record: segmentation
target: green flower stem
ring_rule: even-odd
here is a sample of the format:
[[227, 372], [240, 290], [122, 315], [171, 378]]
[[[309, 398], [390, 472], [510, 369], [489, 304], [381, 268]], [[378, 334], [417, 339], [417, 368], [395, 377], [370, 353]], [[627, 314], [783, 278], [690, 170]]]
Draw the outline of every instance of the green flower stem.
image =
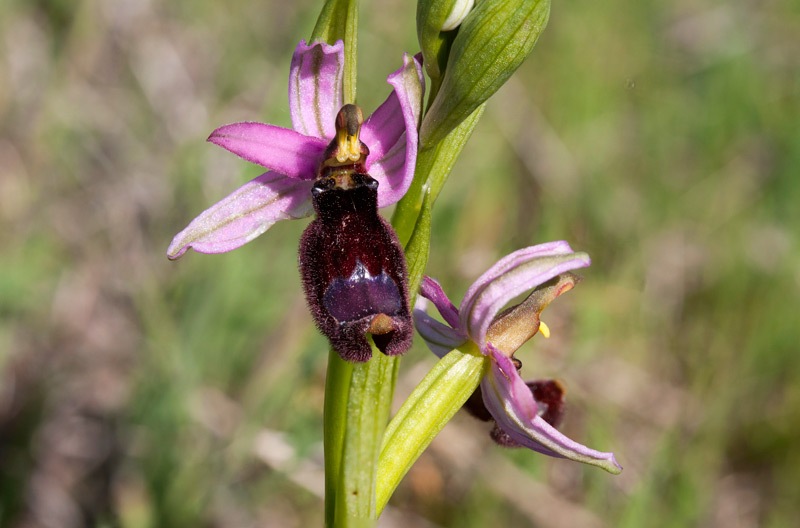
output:
[[409, 300], [412, 307], [415, 301], [424, 273], [427, 263], [429, 255], [431, 228], [431, 209], [432, 201], [429, 193], [426, 193], [423, 202], [421, 210], [416, 222], [411, 238], [405, 248], [405, 252], [408, 270]]
[[323, 422], [324, 426], [325, 501], [325, 518], [326, 526], [333, 527], [335, 522], [335, 511], [337, 492], [340, 480], [344, 440], [345, 436], [348, 398], [353, 370], [353, 364], [342, 360], [337, 352], [331, 348], [329, 352], [325, 391]]
[[423, 144], [418, 154], [415, 177], [408, 191], [398, 203], [392, 219], [392, 223], [402, 244], [407, 245], [416, 227], [417, 220], [421, 213], [426, 196], [432, 206], [451, 171], [458, 157], [466, 144], [483, 112], [485, 105], [481, 105], [458, 126], [453, 130], [441, 141], [433, 145], [427, 145]]
[[473, 343], [469, 342], [463, 350], [453, 350], [438, 362], [413, 391], [386, 429], [377, 469], [376, 507], [378, 514], [382, 511], [399, 483], [412, 465], [443, 427], [462, 406], [477, 387], [484, 373], [486, 363], [485, 358]]
[[[329, 355], [325, 392], [324, 415], [325, 496], [325, 522], [327, 527], [354, 528], [367, 528], [374, 525], [374, 470], [383, 429], [388, 418], [398, 361], [384, 357], [379, 352], [373, 351], [375, 359], [364, 365], [355, 365], [342, 360], [332, 348]], [[345, 103], [356, 103], [358, 0], [326, 0], [310, 38], [310, 42], [321, 41], [332, 44], [339, 40], [344, 42], [343, 94]], [[369, 402], [368, 397], [377, 395], [379, 402]], [[348, 498], [345, 490], [350, 490], [357, 494]]]
[[388, 421], [396, 377], [397, 359], [385, 356], [373, 346], [373, 358], [365, 363], [353, 365], [347, 408], [346, 425], [340, 478], [341, 482], [336, 499], [336, 527], [360, 527], [371, 526], [377, 518], [375, 496], [376, 463], [380, 452], [384, 430]]
[[311, 41], [323, 41], [329, 44], [333, 44], [338, 40], [343, 40], [344, 47], [343, 95], [345, 103], [356, 103], [357, 62], [357, 38], [358, 0], [326, 0], [312, 33]]

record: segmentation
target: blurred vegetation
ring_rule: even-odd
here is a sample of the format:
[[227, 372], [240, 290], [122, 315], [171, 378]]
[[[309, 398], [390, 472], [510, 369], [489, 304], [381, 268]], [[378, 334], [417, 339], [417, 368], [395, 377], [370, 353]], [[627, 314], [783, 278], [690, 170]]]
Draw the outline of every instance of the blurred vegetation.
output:
[[[626, 471], [617, 478], [580, 465], [494, 447], [483, 424], [459, 415], [406, 477], [382, 526], [440, 526], [635, 527], [652, 526], [789, 527], [800, 517], [800, 455], [791, 448], [800, 435], [800, 244], [800, 126], [800, 59], [796, 47], [800, 14], [796, 4], [773, 1], [576, 2], [554, 4], [550, 24], [530, 59], [492, 101], [435, 209], [430, 269], [455, 299], [496, 258], [525, 245], [563, 237], [595, 260], [580, 287], [546, 312], [553, 338], [535, 340], [520, 355], [525, 377], [561, 377], [570, 390], [565, 432], [595, 448], [614, 451]], [[170, 238], [198, 213], [259, 171], [203, 140], [219, 124], [256, 118], [287, 126], [286, 86], [292, 49], [310, 33], [319, 2], [172, 0], [7, 0], [0, 4], [0, 527], [313, 526], [321, 524], [321, 416], [326, 348], [305, 310], [296, 270], [296, 242], [306, 222], [285, 222], [245, 248], [220, 256], [191, 255], [171, 264], [164, 254]], [[401, 51], [415, 52], [414, 11], [405, 0], [364, 2], [361, 19], [359, 101], [366, 110], [376, 107], [388, 92], [383, 79], [400, 63]], [[398, 397], [409, 392], [433, 359], [419, 342], [404, 361]]]

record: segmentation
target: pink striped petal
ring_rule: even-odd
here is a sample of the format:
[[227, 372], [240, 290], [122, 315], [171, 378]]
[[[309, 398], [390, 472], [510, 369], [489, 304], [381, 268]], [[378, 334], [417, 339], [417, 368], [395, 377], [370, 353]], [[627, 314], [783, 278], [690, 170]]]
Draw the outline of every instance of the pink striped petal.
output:
[[335, 117], [343, 104], [343, 94], [344, 45], [341, 40], [332, 45], [320, 42], [308, 45], [302, 40], [298, 45], [292, 58], [289, 81], [289, 102], [292, 122], [295, 130], [303, 134], [323, 140], [327, 143], [335, 134]]
[[538, 415], [538, 407], [529, 388], [519, 375], [511, 360], [488, 344], [492, 368], [484, 378], [481, 385], [484, 403], [499, 427], [516, 442], [535, 451], [555, 457], [564, 458], [596, 466], [614, 474], [620, 473], [622, 469], [612, 453], [596, 451], [574, 441], [559, 432]]
[[575, 253], [565, 241], [557, 241], [533, 246], [519, 250], [503, 258], [483, 274], [468, 290], [461, 305], [460, 315], [461, 325], [466, 328], [472, 339], [483, 349], [486, 342], [486, 331], [499, 311], [509, 302], [520, 294], [530, 291], [561, 273], [590, 265], [590, 257], [584, 253]]
[[223, 253], [240, 247], [263, 233], [276, 222], [280, 220], [301, 218], [310, 215], [313, 211], [310, 200], [310, 190], [312, 182], [292, 179], [275, 172], [268, 172], [249, 182], [199, 215], [185, 229], [175, 236], [168, 249], [167, 256], [172, 260], [179, 258], [190, 248], [201, 253]]
[[370, 154], [367, 160], [367, 171], [379, 181], [378, 196], [379, 207], [384, 207], [397, 202], [407, 191], [413, 178], [418, 147], [418, 132], [424, 92], [424, 80], [420, 58], [410, 56], [405, 54], [403, 67], [389, 75], [387, 82], [393, 87], [393, 91], [383, 104], [367, 119], [362, 128], [361, 139], [370, 148]]
[[414, 323], [418, 333], [422, 336], [430, 350], [436, 355], [441, 358], [454, 349], [462, 345], [467, 341], [467, 337], [459, 332], [429, 316], [426, 311], [428, 301], [422, 297], [418, 297], [415, 308], [413, 312]]
[[424, 275], [420, 288], [420, 295], [425, 298], [431, 301], [445, 320], [452, 328], [462, 331], [467, 328], [461, 325], [459, 317], [459, 311], [452, 303], [449, 299], [439, 283], [434, 279]]
[[256, 122], [242, 122], [225, 125], [217, 129], [209, 136], [208, 141], [224, 148], [244, 159], [295, 179], [307, 180], [314, 179], [328, 142], [280, 127]]

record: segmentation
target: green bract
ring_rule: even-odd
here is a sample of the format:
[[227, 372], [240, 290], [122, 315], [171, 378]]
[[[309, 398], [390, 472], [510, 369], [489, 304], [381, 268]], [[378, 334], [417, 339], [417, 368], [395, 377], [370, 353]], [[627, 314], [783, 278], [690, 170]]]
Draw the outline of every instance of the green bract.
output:
[[531, 51], [548, 21], [550, 9], [550, 0], [495, 0], [479, 2], [460, 27], [451, 48], [441, 87], [422, 124], [421, 137], [424, 144], [434, 143], [444, 137], [501, 87], [519, 66]]
[[446, 22], [454, 10], [469, 11], [464, 5], [466, 0], [419, 0], [416, 16], [418, 41], [423, 54], [425, 68], [435, 85], [443, 73], [446, 65], [449, 48], [447, 44], [448, 36], [444, 33], [449, 30], [444, 28]]

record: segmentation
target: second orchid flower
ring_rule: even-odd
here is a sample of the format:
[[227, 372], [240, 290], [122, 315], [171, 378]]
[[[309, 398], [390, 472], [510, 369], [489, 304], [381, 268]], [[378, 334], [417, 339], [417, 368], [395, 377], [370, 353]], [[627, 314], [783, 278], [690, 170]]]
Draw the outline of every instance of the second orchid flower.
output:
[[[560, 241], [525, 248], [503, 258], [482, 275], [467, 291], [459, 309], [453, 305], [437, 282], [428, 277], [423, 280], [420, 295], [433, 303], [447, 324], [440, 323], [425, 313], [425, 300], [419, 301], [414, 313], [416, 327], [432, 351], [440, 357], [457, 348], [477, 348], [486, 358], [485, 374], [480, 385], [483, 404], [497, 426], [492, 436], [504, 445], [524, 446], [546, 455], [573, 460], [597, 466], [616, 474], [622, 469], [612, 453], [599, 452], [573, 441], [558, 431], [548, 422], [556, 422], [560, 416], [562, 391], [559, 384], [545, 381], [526, 384], [520, 376], [513, 353], [543, 327], [540, 318], [541, 311], [555, 298], [574, 287], [578, 278], [569, 271], [590, 265], [588, 254], [574, 252], [566, 242]], [[523, 302], [501, 312], [504, 305], [525, 292], [532, 292]]]

